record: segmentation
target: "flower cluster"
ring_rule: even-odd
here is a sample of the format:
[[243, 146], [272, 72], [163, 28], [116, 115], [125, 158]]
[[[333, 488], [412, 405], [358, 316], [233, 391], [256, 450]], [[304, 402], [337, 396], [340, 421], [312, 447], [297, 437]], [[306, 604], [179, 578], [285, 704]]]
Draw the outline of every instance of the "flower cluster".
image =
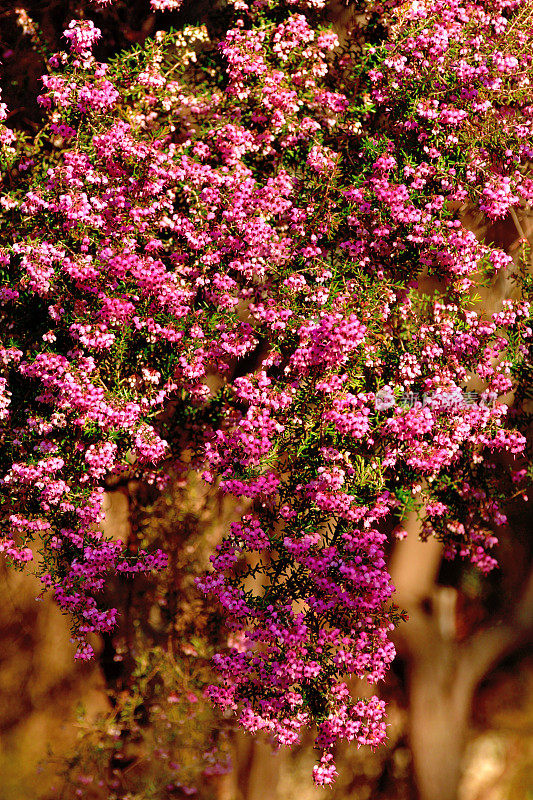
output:
[[[192, 442], [192, 467], [238, 501], [242, 514], [212, 556], [213, 570], [197, 582], [223, 608], [232, 640], [214, 661], [221, 677], [209, 695], [250, 731], [267, 730], [279, 744], [294, 744], [303, 726], [315, 724], [322, 757], [313, 775], [320, 785], [335, 779], [334, 746], [340, 738], [376, 746], [387, 736], [382, 701], [349, 697], [345, 677], [380, 681], [395, 654], [388, 634], [400, 620], [385, 559], [387, 532], [416, 504], [424, 515], [424, 534], [442, 539], [450, 556], [457, 554], [486, 571], [493, 566], [494, 529], [506, 521], [500, 500], [506, 485], [493, 468], [500, 453], [517, 462], [526, 447], [518, 413], [509, 421], [508, 394], [518, 392], [532, 334], [530, 307], [526, 299], [510, 300], [490, 315], [474, 302], [473, 284], [514, 268], [510, 256], [466, 229], [455, 210], [467, 199], [492, 219], [531, 199], [528, 138], [533, 118], [526, 91], [533, 69], [527, 46], [527, 3], [519, 1], [400, 3], [377, 26], [351, 31], [354, 47], [345, 50], [320, 16], [323, 1], [238, 3], [233, 24], [217, 47], [203, 31], [155, 36], [142, 53], [100, 65], [90, 53], [99, 31], [87, 20], [72, 24], [65, 33], [71, 52], [53, 57], [40, 102], [64, 143], [58, 156], [24, 171], [3, 203], [3, 227], [18, 234], [0, 250], [0, 301], [8, 345], [0, 350], [0, 430], [3, 551], [19, 563], [29, 559], [28, 542], [38, 537], [44, 542], [43, 582], [76, 618], [81, 657], [86, 657], [85, 634], [112, 629], [117, 613], [99, 607], [96, 598], [109, 573], [157, 570], [166, 564], [163, 552], [129, 554], [99, 534], [105, 477], [127, 468], [160, 485], [187, 432]], [[449, 406], [438, 399], [479, 389], [480, 403]], [[406, 393], [431, 398], [406, 407], [393, 401]], [[224, 83], [212, 67], [214, 58], [225, 61]], [[152, 0], [154, 10], [177, 6]]]
[[78, 21], [72, 20], [68, 28], [64, 33], [64, 37], [69, 41], [71, 53], [86, 54], [90, 53], [96, 41], [101, 38], [101, 31], [95, 26], [93, 22], [89, 20], [85, 21]]

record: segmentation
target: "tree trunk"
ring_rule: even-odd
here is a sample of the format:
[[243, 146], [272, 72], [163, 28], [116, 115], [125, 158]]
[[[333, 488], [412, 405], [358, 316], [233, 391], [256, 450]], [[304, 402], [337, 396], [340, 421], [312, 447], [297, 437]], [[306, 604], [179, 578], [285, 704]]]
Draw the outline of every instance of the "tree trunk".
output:
[[412, 754], [414, 774], [420, 800], [456, 800], [461, 773], [461, 765], [471, 708], [471, 688], [460, 678], [452, 651], [444, 641], [433, 649], [433, 654], [426, 653], [420, 658], [412, 661], [409, 678], [410, 715], [409, 724], [409, 737]]

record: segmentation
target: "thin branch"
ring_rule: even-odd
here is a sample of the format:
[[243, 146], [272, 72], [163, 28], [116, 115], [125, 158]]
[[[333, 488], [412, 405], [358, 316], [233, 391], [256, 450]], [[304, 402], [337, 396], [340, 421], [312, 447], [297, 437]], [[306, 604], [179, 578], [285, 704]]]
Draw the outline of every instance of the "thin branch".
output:
[[491, 667], [523, 643], [530, 642], [533, 638], [533, 565], [521, 596], [510, 618], [493, 627], [479, 630], [465, 646], [461, 669], [473, 689], [482, 679]]
[[529, 242], [529, 237], [525, 233], [523, 229], [517, 214], [515, 210], [512, 206], [510, 209], [510, 213], [517, 231], [521, 239]]

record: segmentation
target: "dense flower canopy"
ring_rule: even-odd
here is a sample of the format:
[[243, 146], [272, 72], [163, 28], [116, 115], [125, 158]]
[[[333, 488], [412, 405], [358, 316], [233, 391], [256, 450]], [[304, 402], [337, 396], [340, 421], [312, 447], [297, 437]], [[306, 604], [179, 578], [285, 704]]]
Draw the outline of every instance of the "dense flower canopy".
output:
[[[135, 551], [100, 534], [105, 478], [129, 470], [163, 488], [169, 471], [183, 468], [184, 441], [193, 456], [189, 466], [237, 500], [241, 514], [212, 558], [213, 570], [197, 583], [226, 609], [229, 647], [215, 658], [220, 679], [209, 691], [221, 708], [233, 710], [248, 731], [268, 730], [281, 745], [297, 742], [301, 727], [316, 723], [321, 758], [314, 781], [329, 784], [335, 775], [333, 748], [339, 738], [376, 746], [387, 736], [383, 701], [352, 699], [345, 681], [350, 674], [378, 682], [395, 656], [388, 634], [401, 621], [386, 564], [387, 537], [404, 535], [398, 524], [411, 508], [420, 510], [424, 534], [444, 541], [448, 555], [468, 558], [484, 572], [493, 568], [494, 529], [505, 520], [501, 500], [525, 478], [522, 401], [530, 368], [531, 315], [526, 296], [530, 284], [519, 260], [473, 235], [459, 214], [470, 205], [494, 221], [532, 202], [531, 11], [523, 0], [408, 2], [362, 5], [341, 41], [329, 23], [323, 0], [233, 0], [233, 22], [219, 43], [202, 27], [158, 34], [143, 47], [101, 64], [91, 52], [101, 33], [91, 20], [73, 21], [65, 32], [66, 50], [51, 57], [40, 102], [48, 121], [32, 146], [3, 127], [4, 191], [1, 202], [0, 301], [4, 336], [0, 352], [0, 438], [1, 550], [17, 565], [33, 559], [32, 540], [40, 543], [42, 582], [74, 617], [79, 657], [91, 657], [87, 634], [113, 629], [117, 612], [99, 604], [99, 591], [112, 571], [129, 573], [165, 568], [165, 553]], [[519, 287], [498, 311], [487, 312], [474, 291], [504, 274]], [[154, 10], [172, 10], [178, 3], [152, 0]]]

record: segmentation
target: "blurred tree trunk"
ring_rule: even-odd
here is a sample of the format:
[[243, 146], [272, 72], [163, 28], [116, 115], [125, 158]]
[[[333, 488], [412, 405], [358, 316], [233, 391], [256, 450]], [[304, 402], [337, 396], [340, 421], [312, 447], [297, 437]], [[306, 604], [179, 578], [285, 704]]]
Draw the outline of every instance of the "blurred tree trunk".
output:
[[279, 796], [278, 787], [281, 771], [285, 765], [285, 755], [283, 751], [275, 752], [270, 744], [259, 736], [253, 737], [244, 733], [240, 730], [236, 730], [232, 737], [232, 752], [233, 770], [222, 778], [218, 785], [217, 800], [274, 800]]
[[409, 735], [416, 781], [420, 800], [455, 800], [461, 774], [461, 764], [470, 714], [471, 698], [465, 685], [456, 679], [456, 666], [449, 663], [450, 654], [445, 647], [436, 647], [432, 658], [417, 658], [412, 665], [410, 677], [410, 722]]
[[456, 800], [461, 774], [462, 761], [475, 689], [488, 671], [507, 655], [533, 637], [533, 569], [524, 584], [522, 595], [509, 615], [486, 628], [480, 628], [464, 639], [458, 635], [457, 591], [451, 587], [438, 586], [436, 581], [441, 559], [440, 545], [433, 540], [422, 542], [418, 539], [417, 522], [412, 516], [406, 523], [410, 536], [396, 545], [391, 564], [391, 575], [397, 590], [396, 601], [409, 612], [409, 622], [397, 631], [396, 641], [398, 652], [407, 664], [407, 689], [409, 709], [408, 733], [419, 800]]

